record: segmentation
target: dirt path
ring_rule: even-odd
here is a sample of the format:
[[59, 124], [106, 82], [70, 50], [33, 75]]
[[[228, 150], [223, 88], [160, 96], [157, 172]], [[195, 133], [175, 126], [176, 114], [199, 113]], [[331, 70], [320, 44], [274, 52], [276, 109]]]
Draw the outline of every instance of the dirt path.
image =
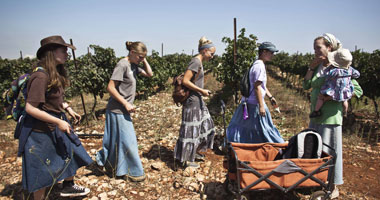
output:
[[[137, 102], [137, 112], [132, 116], [134, 122], [144, 169], [147, 175], [147, 180], [142, 183], [132, 183], [121, 179], [111, 178], [102, 171], [93, 166], [79, 169], [76, 182], [91, 188], [91, 192], [85, 199], [202, 199], [231, 199], [232, 197], [225, 192], [223, 187], [226, 171], [222, 166], [223, 156], [211, 151], [206, 152], [206, 161], [200, 163], [201, 168], [197, 170], [181, 169], [173, 159], [173, 150], [178, 136], [178, 132], [181, 121], [181, 108], [174, 105], [169, 92], [161, 92], [146, 100]], [[341, 194], [340, 199], [380, 199], [379, 187], [380, 179], [377, 172], [380, 168], [379, 164], [380, 152], [378, 146], [371, 147], [359, 142], [357, 138], [346, 136], [344, 143], [344, 175], [345, 183], [341, 188]], [[21, 186], [21, 159], [16, 157], [17, 143], [12, 137], [12, 124], [0, 120], [1, 131], [0, 136], [0, 199], [18, 199], [29, 198]], [[287, 138], [308, 126], [308, 101], [288, 89], [283, 87], [282, 84], [270, 78], [268, 86], [279, 102], [281, 114], [272, 113], [274, 122], [286, 139]], [[283, 196], [277, 191], [255, 193], [251, 199], [306, 199], [308, 195], [301, 194], [297, 195]], [[101, 147], [102, 138], [83, 138], [82, 142], [86, 149], [93, 158], [95, 154]], [[104, 118], [102, 118], [90, 128], [86, 129], [85, 133], [102, 133], [104, 129]], [[60, 184], [57, 184], [52, 190], [50, 198], [57, 199]], [[222, 133], [222, 127], [217, 127], [218, 133]], [[209, 89], [214, 91], [219, 88], [214, 86]], [[215, 81], [209, 74], [208, 81]], [[83, 133], [83, 129], [77, 128], [78, 133]]]

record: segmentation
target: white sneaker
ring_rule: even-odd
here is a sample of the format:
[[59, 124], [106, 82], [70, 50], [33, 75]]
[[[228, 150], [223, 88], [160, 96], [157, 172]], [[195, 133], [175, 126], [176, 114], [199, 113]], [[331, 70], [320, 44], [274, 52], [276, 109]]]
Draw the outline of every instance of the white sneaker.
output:
[[335, 188], [331, 194], [330, 197], [331, 195], [331, 199], [334, 199], [339, 197], [339, 190], [336, 186]]
[[195, 162], [191, 162], [187, 161], [186, 163], [186, 167], [191, 167], [196, 169], [201, 167], [200, 166], [199, 164]]

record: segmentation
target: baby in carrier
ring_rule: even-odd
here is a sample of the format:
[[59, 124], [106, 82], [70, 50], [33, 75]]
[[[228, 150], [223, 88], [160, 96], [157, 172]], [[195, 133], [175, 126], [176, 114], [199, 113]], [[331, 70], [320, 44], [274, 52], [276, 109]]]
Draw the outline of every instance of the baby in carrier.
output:
[[323, 105], [325, 101], [334, 100], [334, 101], [343, 102], [343, 112], [346, 116], [348, 109], [348, 100], [351, 99], [354, 89], [351, 78], [357, 79], [360, 75], [359, 71], [350, 66], [352, 62], [352, 56], [349, 50], [341, 48], [333, 52], [328, 52], [328, 59], [331, 65], [325, 69], [324, 74], [326, 79], [324, 85], [321, 87], [317, 102], [314, 111], [310, 114], [310, 118], [320, 117], [322, 114], [320, 110]]

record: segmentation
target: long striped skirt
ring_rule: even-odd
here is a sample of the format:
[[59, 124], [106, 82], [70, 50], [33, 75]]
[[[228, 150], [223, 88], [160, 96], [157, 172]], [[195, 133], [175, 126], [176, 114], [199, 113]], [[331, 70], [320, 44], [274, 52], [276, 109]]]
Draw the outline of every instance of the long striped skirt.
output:
[[181, 162], [188, 161], [194, 162], [196, 153], [200, 151], [206, 151], [208, 147], [210, 150], [213, 146], [215, 131], [214, 124], [210, 114], [203, 100], [200, 98], [198, 101], [184, 104], [182, 111], [182, 121], [179, 133], [179, 137], [176, 144], [174, 151], [174, 157]]

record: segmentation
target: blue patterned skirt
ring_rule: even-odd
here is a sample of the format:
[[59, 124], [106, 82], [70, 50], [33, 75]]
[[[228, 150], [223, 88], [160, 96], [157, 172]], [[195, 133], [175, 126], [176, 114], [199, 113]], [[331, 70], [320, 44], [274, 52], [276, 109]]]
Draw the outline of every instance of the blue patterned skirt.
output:
[[210, 114], [206, 106], [204, 101], [199, 96], [199, 100], [192, 101], [190, 98], [184, 105], [182, 109], [182, 121], [179, 133], [179, 137], [176, 144], [174, 151], [174, 157], [181, 162], [188, 161], [194, 162], [196, 153], [200, 151], [205, 151], [209, 148], [213, 147], [215, 132], [214, 124]]

